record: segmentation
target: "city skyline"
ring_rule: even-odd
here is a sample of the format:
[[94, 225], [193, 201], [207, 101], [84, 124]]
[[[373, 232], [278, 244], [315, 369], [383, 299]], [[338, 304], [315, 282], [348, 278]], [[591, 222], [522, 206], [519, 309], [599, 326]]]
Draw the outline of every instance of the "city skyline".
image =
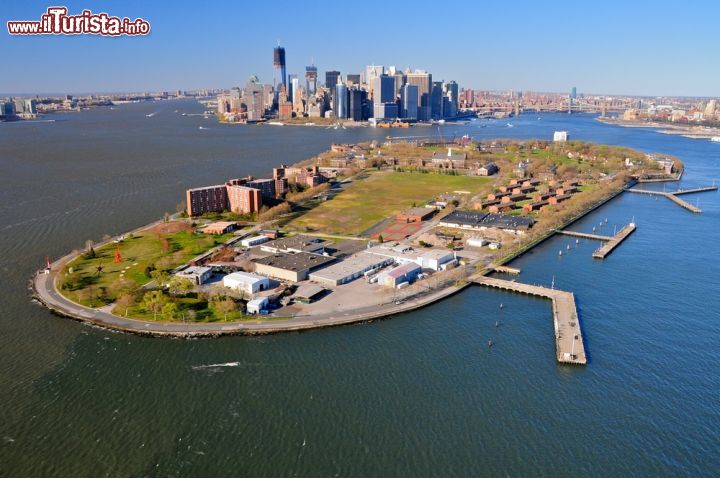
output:
[[[181, 2], [173, 11], [135, 1], [122, 2], [67, 2], [70, 13], [78, 13], [85, 8], [118, 16], [143, 17], [153, 25], [148, 37], [109, 38], [90, 36], [10, 36], [5, 28], [0, 40], [8, 64], [16, 65], [14, 71], [0, 80], [0, 94], [99, 93], [211, 88], [228, 88], [245, 83], [248, 77], [256, 74], [263, 83], [272, 83], [273, 68], [268, 51], [279, 42], [287, 51], [287, 73], [304, 78], [306, 65], [316, 65], [321, 83], [326, 71], [339, 71], [343, 77], [350, 73], [359, 73], [366, 65], [379, 64], [425, 69], [441, 75], [437, 80], [454, 81], [470, 89], [567, 92], [575, 85], [579, 94], [718, 97], [720, 90], [713, 82], [720, 68], [712, 63], [712, 20], [720, 10], [716, 5], [690, 5], [672, 12], [670, 2], [625, 5], [618, 2], [606, 2], [592, 16], [568, 2], [558, 2], [549, 7], [520, 1], [507, 5], [478, 5], [458, 1], [454, 10], [444, 9], [430, 3], [416, 3], [413, 8], [389, 6], [370, 1], [362, 6], [338, 5], [335, 14], [348, 19], [344, 22], [328, 22], [311, 11], [295, 9], [289, 14], [286, 6], [246, 5], [236, 21], [243, 28], [223, 28], [219, 20], [233, 4], [219, 1], [205, 9], [181, 8], [192, 4]], [[2, 20], [37, 20], [49, 5], [38, 1], [5, 5]], [[388, 22], [388, 35], [378, 35], [372, 24], [378, 15], [388, 19], [402, 18], [396, 33]], [[428, 27], [402, 32], [402, 25], [424, 25]], [[687, 25], [686, 30], [668, 29], [671, 24]], [[37, 68], [45, 68], [54, 74], [37, 75]], [[295, 26], [316, 24], [316, 28], [299, 28]]]

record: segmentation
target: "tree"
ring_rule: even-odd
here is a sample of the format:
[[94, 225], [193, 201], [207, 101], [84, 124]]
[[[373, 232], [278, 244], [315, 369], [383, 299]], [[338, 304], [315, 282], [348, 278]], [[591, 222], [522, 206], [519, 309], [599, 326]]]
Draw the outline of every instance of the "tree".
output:
[[223, 320], [227, 320], [227, 314], [237, 310], [237, 305], [233, 299], [229, 297], [216, 297], [211, 300], [210, 304], [210, 308], [217, 314], [223, 314]]
[[157, 320], [156, 319], [157, 314], [161, 312], [164, 306], [168, 301], [167, 297], [160, 290], [153, 290], [155, 291], [150, 291], [144, 294], [143, 299], [143, 306], [146, 311], [153, 313], [153, 320]]
[[168, 280], [167, 284], [169, 293], [175, 297], [187, 295], [193, 290], [193, 283], [189, 279], [176, 276], [174, 276]]
[[378, 241], [380, 244], [384, 243], [384, 239], [381, 233], [379, 236], [378, 234]]
[[163, 317], [167, 320], [175, 320], [181, 316], [180, 310], [177, 304], [173, 302], [169, 302], [162, 306], [162, 313]]
[[117, 307], [124, 310], [124, 314], [127, 318], [128, 309], [136, 304], [136, 298], [135, 294], [129, 293], [121, 295], [117, 298], [116, 303]]
[[169, 275], [166, 271], [159, 269], [151, 271], [150, 276], [155, 282], [158, 287], [165, 287], [167, 284], [169, 279]]

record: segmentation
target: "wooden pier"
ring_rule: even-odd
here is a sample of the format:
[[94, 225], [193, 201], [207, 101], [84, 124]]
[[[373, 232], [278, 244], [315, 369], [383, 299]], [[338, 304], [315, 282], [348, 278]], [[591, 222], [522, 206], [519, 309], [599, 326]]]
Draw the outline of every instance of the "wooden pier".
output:
[[714, 185], [712, 186], [702, 187], [684, 190], [680, 189], [670, 192], [645, 190], [632, 188], [626, 189], [627, 192], [650, 195], [661, 196], [665, 197], [669, 199], [682, 207], [687, 209], [695, 213], [700, 213], [702, 212], [700, 208], [689, 203], [678, 197], [680, 195], [704, 192], [715, 191], [719, 188]]
[[554, 231], [558, 234], [581, 238], [602, 241], [606, 243], [593, 253], [593, 258], [604, 259], [615, 248], [633, 232], [635, 231], [636, 227], [635, 223], [630, 223], [613, 236], [607, 236], [595, 234], [563, 230]]
[[594, 240], [609, 241], [613, 239], [613, 237], [587, 233], [578, 232], [565, 230], [556, 230], [556, 233], [564, 235], [582, 238]]
[[521, 271], [520, 269], [508, 266], [500, 265], [491, 265], [490, 268], [494, 271], [500, 273], [508, 274], [513, 275], [518, 275], [522, 272]]
[[602, 246], [593, 253], [592, 257], [594, 258], [603, 259], [609, 254], [623, 241], [631, 234], [636, 230], [636, 226], [634, 223], [630, 223], [622, 229], [612, 238], [608, 241]]
[[471, 282], [490, 287], [537, 296], [550, 299], [552, 303], [556, 348], [556, 358], [559, 363], [578, 364], [583, 365], [587, 363], [582, 333], [578, 317], [577, 310], [573, 293], [544, 287], [487, 277], [478, 274], [470, 277]]

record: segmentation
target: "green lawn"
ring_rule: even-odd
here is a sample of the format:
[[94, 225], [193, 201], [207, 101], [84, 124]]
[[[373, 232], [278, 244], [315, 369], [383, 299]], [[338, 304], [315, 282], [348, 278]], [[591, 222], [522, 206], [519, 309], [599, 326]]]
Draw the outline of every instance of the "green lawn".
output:
[[[146, 232], [126, 238], [119, 245], [122, 262], [114, 263], [116, 244], [112, 243], [96, 249], [94, 258], [82, 255], [69, 263], [58, 279], [59, 291], [71, 300], [87, 306], [98, 307], [114, 301], [119, 293], [118, 289], [143, 285], [151, 280], [146, 274], [146, 267], [153, 267], [160, 270], [170, 270], [205, 252], [213, 247], [226, 241], [233, 236], [229, 234], [220, 236], [209, 236], [189, 231], [182, 231], [174, 233], [160, 234]], [[124, 277], [126, 284], [121, 286]]]
[[358, 235], [380, 221], [411, 207], [415, 202], [418, 206], [442, 193], [456, 191], [468, 191], [474, 194], [487, 188], [492, 179], [481, 177], [382, 171], [372, 173], [365, 179], [357, 181], [332, 199], [322, 203], [313, 209], [289, 222], [287, 226], [302, 231], [313, 231], [343, 235]]

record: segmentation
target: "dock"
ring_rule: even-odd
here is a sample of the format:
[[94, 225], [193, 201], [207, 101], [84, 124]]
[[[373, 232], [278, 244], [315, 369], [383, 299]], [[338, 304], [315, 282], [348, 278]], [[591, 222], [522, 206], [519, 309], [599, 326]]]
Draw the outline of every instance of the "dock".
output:
[[544, 287], [487, 277], [480, 275], [475, 275], [469, 279], [477, 284], [495, 288], [537, 296], [551, 300], [552, 304], [556, 349], [556, 360], [561, 363], [585, 365], [587, 362], [582, 333], [578, 317], [576, 305], [573, 293]]
[[508, 266], [500, 265], [491, 265], [490, 268], [494, 271], [500, 273], [508, 274], [513, 275], [518, 275], [522, 272], [521, 271], [520, 269]]
[[604, 259], [609, 254], [636, 229], [636, 225], [633, 222], [624, 227], [617, 233], [613, 236], [607, 236], [595, 234], [572, 231], [564, 230], [556, 230], [555, 233], [574, 237], [601, 241], [606, 243], [605, 244], [592, 253], [592, 257], [595, 258]]
[[622, 229], [612, 238], [603, 245], [592, 254], [593, 258], [603, 259], [609, 254], [623, 241], [631, 234], [636, 230], [636, 226], [634, 223], [630, 223]]
[[558, 234], [594, 240], [607, 241], [613, 240], [613, 236], [607, 236], [587, 233], [579, 232], [564, 230], [556, 230], [555, 232]]
[[665, 197], [669, 199], [684, 208], [689, 210], [694, 213], [700, 213], [702, 212], [700, 208], [689, 203], [678, 197], [680, 195], [704, 192], [715, 191], [719, 188], [714, 185], [710, 186], [688, 189], [680, 189], [671, 192], [646, 190], [631, 188], [626, 189], [627, 192], [650, 195], [661, 196]]

